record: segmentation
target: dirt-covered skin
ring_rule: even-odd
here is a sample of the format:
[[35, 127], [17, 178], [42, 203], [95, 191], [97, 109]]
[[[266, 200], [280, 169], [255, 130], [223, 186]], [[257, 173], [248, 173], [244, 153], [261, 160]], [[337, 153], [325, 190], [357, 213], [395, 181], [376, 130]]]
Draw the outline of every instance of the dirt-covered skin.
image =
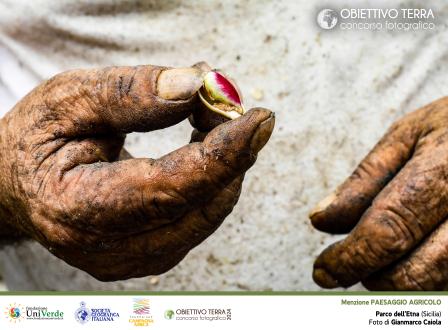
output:
[[239, 119], [221, 124], [210, 132], [195, 134], [195, 141], [159, 159], [133, 159], [122, 147], [127, 132], [145, 132], [171, 126], [187, 118], [199, 104], [197, 91], [202, 84], [201, 71], [198, 67], [172, 70], [151, 66], [113, 67], [95, 70], [77, 70], [60, 74], [42, 84], [21, 100], [0, 122], [0, 236], [10, 239], [19, 236], [35, 239], [58, 257], [102, 280], [117, 280], [162, 273], [176, 265], [193, 248], [215, 231], [237, 202], [244, 173], [254, 164], [258, 152], [268, 140], [274, 125], [274, 115], [269, 111], [255, 108]]
[[352, 174], [336, 191], [313, 210], [310, 216], [313, 224], [317, 229], [331, 233], [351, 232], [345, 239], [326, 248], [317, 259], [315, 263], [313, 276], [316, 283], [325, 288], [348, 287], [360, 281], [370, 290], [445, 290], [448, 286], [448, 226], [446, 221], [448, 216], [448, 98], [443, 98], [404, 117], [393, 125], [386, 134]]

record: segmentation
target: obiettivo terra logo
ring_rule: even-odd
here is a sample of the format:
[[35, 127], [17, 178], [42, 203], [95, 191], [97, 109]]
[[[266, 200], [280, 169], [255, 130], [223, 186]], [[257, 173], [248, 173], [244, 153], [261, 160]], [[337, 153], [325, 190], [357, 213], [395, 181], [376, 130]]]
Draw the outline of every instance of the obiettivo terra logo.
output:
[[206, 322], [215, 321], [232, 321], [232, 312], [231, 308], [178, 308], [174, 310], [172, 309], [167, 309], [164, 313], [164, 317], [166, 320], [183, 321], [208, 321]]
[[5, 315], [8, 320], [13, 323], [19, 322], [20, 321], [24, 319], [24, 308], [22, 305], [18, 304], [10, 304], [5, 310]]
[[366, 31], [364, 30], [377, 31], [381, 30], [390, 31], [405, 31], [432, 30], [436, 30], [436, 19], [434, 11], [430, 8], [401, 8], [357, 8], [323, 9], [318, 12], [316, 20], [319, 27], [324, 30], [329, 30], [337, 28], [339, 30], [357, 30]]
[[334, 28], [337, 25], [338, 21], [338, 15], [336, 11], [332, 9], [323, 9], [318, 13], [317, 18], [317, 22], [319, 26], [323, 29], [329, 30]]
[[172, 320], [174, 318], [175, 312], [172, 310], [166, 310], [164, 314], [165, 319], [170, 320]]

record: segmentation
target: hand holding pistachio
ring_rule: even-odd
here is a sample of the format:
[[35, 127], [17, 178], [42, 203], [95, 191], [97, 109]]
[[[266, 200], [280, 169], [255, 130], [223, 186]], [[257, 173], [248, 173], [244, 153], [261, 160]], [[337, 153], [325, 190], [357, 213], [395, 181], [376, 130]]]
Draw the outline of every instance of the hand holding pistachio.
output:
[[447, 179], [448, 163], [448, 98], [444, 98], [404, 117], [394, 124], [348, 179], [329, 197], [324, 200], [310, 215], [313, 224], [317, 229], [331, 233], [350, 233], [345, 239], [326, 248], [317, 259], [315, 263], [313, 276], [316, 283], [325, 288], [348, 287], [360, 281], [370, 290], [444, 290], [448, 288], [448, 183]]
[[201, 105], [197, 91], [204, 85], [204, 71], [197, 68], [171, 69], [153, 66], [115, 67], [93, 70], [78, 70], [62, 73], [43, 83], [21, 100], [0, 122], [0, 236], [25, 236], [36, 240], [60, 258], [102, 280], [116, 280], [162, 273], [176, 265], [193, 248], [209, 236], [232, 210], [238, 199], [244, 174], [254, 164], [257, 154], [268, 140], [274, 125], [273, 114], [268, 110], [254, 109], [237, 119], [227, 122], [199, 135], [195, 134], [195, 141], [158, 159], [133, 159], [123, 148], [125, 134], [132, 132], [146, 132], [171, 126], [189, 117]]

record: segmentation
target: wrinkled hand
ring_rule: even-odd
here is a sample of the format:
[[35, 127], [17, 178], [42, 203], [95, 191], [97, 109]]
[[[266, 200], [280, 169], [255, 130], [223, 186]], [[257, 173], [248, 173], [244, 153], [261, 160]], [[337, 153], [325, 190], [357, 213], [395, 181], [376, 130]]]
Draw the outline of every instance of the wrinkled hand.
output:
[[448, 179], [448, 98], [444, 98], [406, 116], [394, 124], [348, 179], [329, 197], [322, 201], [310, 215], [313, 224], [317, 229], [331, 233], [345, 233], [351, 231], [345, 239], [326, 248], [317, 259], [315, 263], [313, 276], [316, 283], [325, 288], [348, 287], [360, 281], [370, 290], [442, 290], [448, 288]]
[[84, 270], [100, 280], [116, 280], [162, 273], [176, 265], [192, 249], [212, 233], [232, 210], [239, 196], [243, 175], [254, 163], [258, 152], [268, 140], [273, 128], [274, 120], [272, 113], [261, 109], [252, 110], [240, 118], [220, 125], [207, 134], [202, 142], [193, 142], [158, 159], [133, 159], [122, 149], [126, 132], [145, 132], [171, 126], [187, 118], [198, 105], [197, 91], [202, 84], [201, 70], [197, 68], [171, 69], [149, 66], [133, 67], [113, 67], [97, 70], [77, 70], [60, 74], [39, 86], [18, 103], [0, 122], [0, 233], [4, 236], [21, 234], [35, 239], [57, 256], [72, 265]]

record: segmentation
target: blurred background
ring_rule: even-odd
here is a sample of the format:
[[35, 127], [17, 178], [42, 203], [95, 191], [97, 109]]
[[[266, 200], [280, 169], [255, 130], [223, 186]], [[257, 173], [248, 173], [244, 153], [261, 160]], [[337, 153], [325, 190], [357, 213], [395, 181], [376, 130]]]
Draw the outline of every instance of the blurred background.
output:
[[[83, 272], [67, 265], [33, 242], [3, 246], [0, 253], [0, 268], [4, 283], [0, 289], [25, 290], [318, 290], [311, 277], [313, 260], [326, 245], [343, 237], [321, 234], [311, 227], [307, 215], [310, 209], [344, 180], [395, 119], [448, 93], [448, 37], [445, 24], [448, 7], [445, 1], [326, 1], [286, 0], [279, 1], [151, 0], [146, 1], [0, 0], [0, 116], [8, 111], [16, 102], [41, 81], [61, 71], [71, 69], [115, 65], [155, 64], [170, 66], [188, 66], [202, 60], [225, 71], [238, 82], [248, 107], [263, 106], [276, 111], [277, 123], [273, 136], [246, 177], [239, 203], [220, 229], [192, 252], [176, 267], [164, 275], [110, 283], [99, 282]], [[435, 14], [437, 29], [413, 31], [324, 30], [316, 22], [317, 14], [324, 8], [431, 8]], [[187, 121], [173, 127], [152, 133], [128, 135], [126, 146], [133, 156], [158, 157], [187, 143], [191, 130]]]

